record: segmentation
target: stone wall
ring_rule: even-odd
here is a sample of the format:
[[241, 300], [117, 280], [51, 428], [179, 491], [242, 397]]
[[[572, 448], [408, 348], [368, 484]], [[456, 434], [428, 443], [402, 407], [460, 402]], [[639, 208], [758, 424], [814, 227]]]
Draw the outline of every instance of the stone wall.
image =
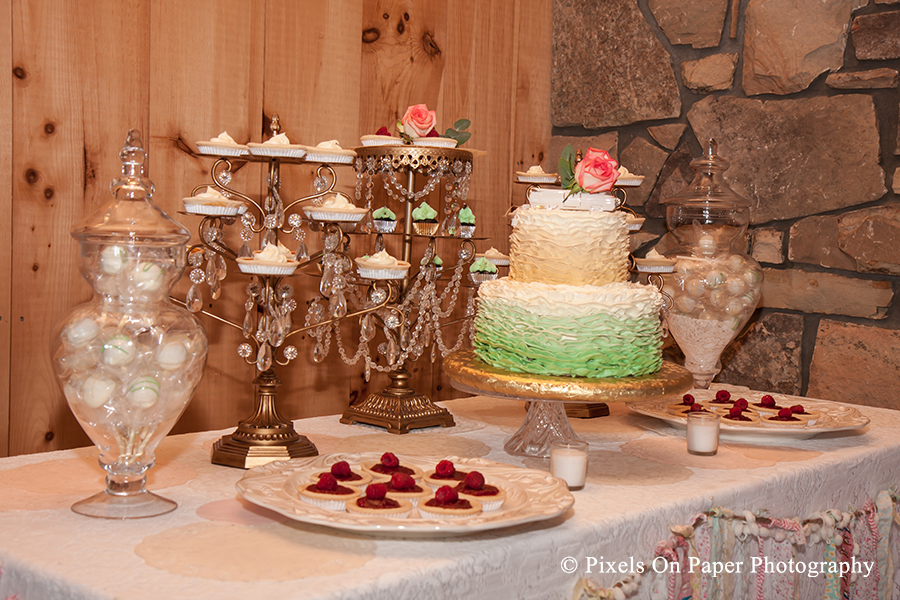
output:
[[666, 247], [663, 200], [684, 188], [693, 176], [688, 162], [700, 153], [700, 141], [712, 136], [719, 142], [719, 154], [732, 162], [726, 178], [737, 193], [752, 200], [749, 251], [764, 266], [766, 279], [761, 304], [749, 326], [726, 352], [718, 381], [785, 393], [900, 408], [900, 312], [894, 298], [900, 288], [900, 150], [898, 74], [900, 67], [900, 0], [555, 0], [551, 92], [553, 142], [544, 167], [554, 170], [559, 151], [566, 143], [610, 149], [630, 171], [646, 176], [644, 184], [628, 197], [629, 205], [649, 218], [635, 240], [637, 256], [658, 244]]

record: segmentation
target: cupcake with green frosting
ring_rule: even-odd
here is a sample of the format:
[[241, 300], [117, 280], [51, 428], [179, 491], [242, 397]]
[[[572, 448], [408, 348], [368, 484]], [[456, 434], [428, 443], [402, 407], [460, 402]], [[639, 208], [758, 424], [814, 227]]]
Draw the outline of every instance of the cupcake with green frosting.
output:
[[475, 217], [472, 211], [467, 205], [463, 205], [463, 208], [458, 212], [458, 217], [460, 224], [460, 237], [469, 238], [473, 236], [475, 229]]
[[438, 228], [437, 211], [432, 208], [425, 200], [417, 208], [412, 211], [413, 227], [416, 233], [420, 235], [430, 236], [434, 236]]
[[385, 206], [374, 211], [372, 215], [373, 221], [376, 231], [383, 233], [390, 233], [394, 231], [396, 227], [396, 214]]
[[496, 279], [498, 275], [498, 271], [497, 266], [483, 257], [480, 257], [473, 262], [469, 269], [469, 276], [472, 282], [477, 284]]

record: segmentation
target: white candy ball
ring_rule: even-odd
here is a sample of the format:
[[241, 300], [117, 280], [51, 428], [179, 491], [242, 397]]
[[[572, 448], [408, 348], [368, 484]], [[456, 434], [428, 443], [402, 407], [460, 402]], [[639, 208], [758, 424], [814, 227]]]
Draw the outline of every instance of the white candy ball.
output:
[[717, 245], [715, 238], [707, 233], [698, 238], [697, 247], [702, 254], [711, 255], [716, 253]]
[[675, 306], [680, 310], [686, 313], [690, 313], [697, 308], [698, 304], [695, 300], [685, 295], [680, 295], [675, 300]]
[[160, 367], [165, 370], [172, 370], [180, 368], [186, 362], [188, 357], [187, 350], [182, 340], [172, 340], [161, 345], [156, 354], [156, 360]]
[[739, 298], [733, 298], [727, 303], [725, 307], [725, 311], [728, 315], [735, 316], [741, 315], [743, 313], [745, 305], [743, 301]]
[[136, 354], [135, 344], [132, 339], [125, 335], [117, 335], [108, 339], [103, 345], [102, 356], [104, 363], [111, 366], [119, 366], [127, 364], [133, 360]]
[[705, 283], [711, 288], [715, 288], [725, 283], [727, 276], [722, 270], [714, 269], [706, 273], [705, 279]]
[[710, 300], [711, 304], [717, 308], [723, 308], [725, 304], [729, 299], [729, 295], [725, 289], [715, 289], [710, 294]]
[[81, 346], [86, 344], [98, 336], [100, 331], [99, 327], [95, 321], [89, 317], [85, 317], [69, 326], [65, 334], [69, 342], [76, 346]]
[[89, 406], [93, 408], [98, 408], [107, 402], [112, 395], [116, 387], [116, 382], [109, 379], [92, 375], [87, 378], [82, 388], [82, 400]]
[[153, 377], [149, 376], [145, 376], [137, 379], [132, 382], [129, 387], [126, 396], [137, 408], [150, 408], [158, 401], [160, 393], [160, 383]]
[[747, 283], [742, 279], [738, 277], [729, 277], [726, 282], [726, 288], [730, 295], [737, 296], [743, 294], [747, 288]]
[[122, 246], [106, 246], [101, 252], [100, 264], [103, 271], [108, 274], [115, 275], [121, 271], [127, 260], [127, 251]]
[[708, 289], [707, 283], [699, 278], [693, 277], [688, 279], [684, 283], [684, 291], [693, 298], [701, 298], [707, 293]]
[[134, 281], [137, 288], [142, 291], [150, 292], [158, 290], [161, 287], [163, 279], [163, 271], [161, 267], [155, 263], [145, 262], [139, 264], [134, 274]]

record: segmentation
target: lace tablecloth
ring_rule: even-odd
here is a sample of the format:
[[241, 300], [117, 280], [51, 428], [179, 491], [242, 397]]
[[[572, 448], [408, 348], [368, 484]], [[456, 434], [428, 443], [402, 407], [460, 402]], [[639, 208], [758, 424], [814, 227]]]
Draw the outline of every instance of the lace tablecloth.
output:
[[[651, 418], [632, 414], [623, 406], [613, 404], [611, 417], [572, 421], [577, 434], [590, 443], [589, 473], [586, 488], [575, 493], [575, 509], [550, 521], [468, 537], [428, 540], [379, 539], [301, 524], [243, 502], [234, 490], [244, 471], [209, 464], [209, 449], [223, 431], [169, 437], [160, 445], [147, 487], [179, 503], [177, 511], [160, 517], [131, 521], [107, 521], [79, 516], [68, 509], [72, 503], [103, 488], [103, 476], [92, 448], [0, 459], [0, 599], [33, 600], [76, 599], [246, 599], [250, 598], [361, 599], [488, 598], [569, 598], [577, 581], [586, 574], [590, 559], [603, 563], [651, 559], [657, 543], [670, 537], [669, 525], [685, 524], [697, 513], [718, 505], [740, 511], [767, 509], [772, 516], [804, 516], [822, 509], [860, 507], [875, 494], [900, 481], [900, 412], [859, 406], [872, 423], [862, 431], [766, 445], [724, 443], [716, 457], [687, 455], [684, 434]], [[503, 452], [503, 443], [523, 421], [524, 408], [521, 402], [475, 397], [445, 403], [458, 422], [455, 428], [421, 430], [399, 437], [371, 427], [341, 425], [336, 415], [297, 421], [296, 428], [315, 442], [321, 453], [368, 451], [479, 457], [515, 465], [547, 469], [547, 460], [512, 457]], [[622, 578], [627, 570], [592, 567], [589, 576], [605, 587]], [[650, 598], [649, 585], [642, 585], [638, 597]], [[802, 583], [806, 586], [825, 585], [821, 578]]]

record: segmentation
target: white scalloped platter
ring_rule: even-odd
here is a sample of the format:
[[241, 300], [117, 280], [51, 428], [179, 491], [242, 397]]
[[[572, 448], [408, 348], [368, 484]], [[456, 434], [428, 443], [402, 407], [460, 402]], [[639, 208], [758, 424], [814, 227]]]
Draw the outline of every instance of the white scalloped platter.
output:
[[442, 459], [450, 460], [462, 471], [478, 470], [484, 475], [487, 483], [505, 488], [508, 497], [499, 510], [471, 516], [445, 520], [420, 518], [415, 508], [406, 520], [326, 510], [300, 501], [297, 491], [298, 485], [308, 483], [314, 473], [329, 469], [335, 462], [346, 460], [355, 470], [361, 464], [371, 464], [379, 461], [382, 453], [339, 454], [273, 462], [250, 470], [236, 484], [238, 492], [248, 501], [298, 521], [348, 531], [388, 537], [436, 538], [467, 535], [551, 519], [563, 514], [574, 505], [574, 498], [563, 481], [552, 476], [546, 471], [516, 467], [479, 458], [397, 456], [402, 464], [413, 464], [429, 472]]
[[[752, 425], [739, 425], [729, 424], [724, 420], [720, 421], [720, 438], [736, 441], [771, 443], [792, 439], [799, 440], [811, 438], [822, 433], [849, 431], [865, 427], [871, 420], [854, 407], [833, 402], [802, 397], [771, 393], [779, 406], [802, 405], [806, 411], [816, 411], [821, 414], [814, 422], [799, 426], [793, 426], [764, 423]], [[636, 413], [660, 419], [676, 429], [686, 429], [686, 417], [675, 414], [668, 408], [674, 404], [678, 404], [678, 399], [671, 398], [644, 402], [630, 402], [625, 405]], [[728, 389], [732, 394], [732, 398], [745, 398], [750, 404], [759, 403], [761, 398], [768, 392], [751, 391], [741, 387], [720, 385], [715, 388], [707, 390], [692, 389], [690, 392], [698, 402], [707, 402], [715, 397], [716, 389]]]

